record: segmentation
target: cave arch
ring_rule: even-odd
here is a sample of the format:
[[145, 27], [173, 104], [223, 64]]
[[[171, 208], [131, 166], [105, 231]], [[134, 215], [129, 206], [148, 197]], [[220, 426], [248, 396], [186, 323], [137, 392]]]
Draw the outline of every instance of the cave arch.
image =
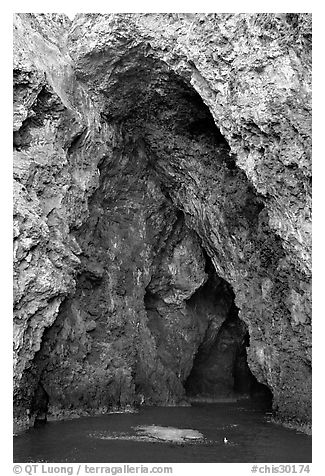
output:
[[[108, 124], [114, 129], [114, 144], [98, 165], [99, 185], [88, 201], [89, 216], [84, 223], [74, 229], [73, 234], [81, 250], [81, 263], [75, 291], [64, 303], [54, 324], [44, 334], [40, 351], [33, 362], [33, 374], [42, 374], [42, 381], [49, 392], [49, 409], [53, 412], [85, 411], [129, 405], [142, 401], [151, 404], [177, 404], [186, 398], [185, 391], [210, 396], [232, 396], [236, 394], [251, 394], [255, 382], [246, 362], [245, 346], [241, 343], [247, 332], [234, 304], [234, 294], [229, 284], [231, 277], [229, 269], [237, 264], [237, 252], [232, 243], [237, 235], [243, 240], [256, 239], [259, 217], [264, 205], [238, 166], [227, 141], [218, 128], [206, 104], [190, 84], [168, 69], [161, 61], [157, 63], [151, 58], [135, 55], [133, 59], [120, 59], [103, 92], [100, 118], [103, 131]], [[84, 132], [68, 146], [71, 161], [77, 163], [88, 145], [88, 133]], [[216, 299], [222, 309], [216, 335], [206, 329], [207, 319], [202, 315], [207, 311], [213, 315]], [[202, 367], [216, 369], [207, 390], [205, 371], [199, 372]], [[229, 343], [223, 359], [220, 350], [227, 337]], [[66, 388], [73, 388], [68, 395]]]

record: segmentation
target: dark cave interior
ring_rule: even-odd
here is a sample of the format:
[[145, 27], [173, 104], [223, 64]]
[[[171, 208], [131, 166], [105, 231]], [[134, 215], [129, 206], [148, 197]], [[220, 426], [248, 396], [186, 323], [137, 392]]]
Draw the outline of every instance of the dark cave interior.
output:
[[[247, 361], [247, 347], [249, 347], [249, 333], [246, 325], [238, 316], [239, 311], [235, 304], [235, 295], [230, 285], [223, 279], [217, 276], [210, 258], [204, 251], [208, 280], [186, 301], [186, 309], [200, 320], [201, 330], [200, 344], [190, 366], [190, 371], [187, 377], [183, 381], [187, 399], [192, 402], [210, 402], [235, 399], [248, 399], [257, 400], [267, 409], [271, 409], [273, 396], [269, 388], [263, 384], [259, 383], [250, 370]], [[161, 352], [161, 358], [165, 359], [166, 340], [164, 325], [164, 318], [162, 310], [167, 306], [159, 298], [148, 290], [145, 296], [145, 305], [149, 320], [149, 328], [156, 338], [157, 345]], [[177, 309], [171, 312], [177, 313]]]
[[[246, 325], [238, 316], [239, 311], [235, 303], [235, 296], [231, 287], [227, 282], [216, 275], [211, 262], [207, 256], [207, 268], [209, 272], [209, 279], [197, 293], [203, 296], [205, 301], [210, 300], [216, 313], [220, 313], [220, 305], [226, 308], [225, 319], [217, 327], [214, 319], [210, 320], [202, 341], [199, 346], [193, 361], [193, 366], [189, 375], [184, 384], [186, 393], [190, 400], [209, 401], [232, 398], [249, 398], [262, 400], [267, 408], [272, 408], [272, 393], [268, 387], [258, 382], [250, 370], [247, 361], [247, 353], [246, 349], [249, 345], [249, 333]], [[196, 295], [190, 299], [195, 302]]]

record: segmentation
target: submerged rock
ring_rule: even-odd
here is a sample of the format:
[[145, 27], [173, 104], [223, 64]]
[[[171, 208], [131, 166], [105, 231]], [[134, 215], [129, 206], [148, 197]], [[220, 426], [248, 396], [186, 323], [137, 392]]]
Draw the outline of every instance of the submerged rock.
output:
[[174, 443], [174, 444], [193, 443], [201, 443], [205, 441], [204, 436], [199, 431], [191, 429], [180, 429], [172, 427], [165, 427], [153, 425], [147, 426], [138, 426], [133, 428], [135, 434], [128, 433], [108, 432], [103, 432], [93, 433], [89, 435], [91, 437], [106, 440], [127, 440], [147, 442]]
[[181, 429], [170, 427], [164, 427], [153, 425], [149, 426], [139, 426], [134, 429], [141, 435], [147, 435], [153, 438], [167, 442], [181, 443], [186, 441], [201, 440], [203, 439], [203, 435], [199, 431], [191, 429]]

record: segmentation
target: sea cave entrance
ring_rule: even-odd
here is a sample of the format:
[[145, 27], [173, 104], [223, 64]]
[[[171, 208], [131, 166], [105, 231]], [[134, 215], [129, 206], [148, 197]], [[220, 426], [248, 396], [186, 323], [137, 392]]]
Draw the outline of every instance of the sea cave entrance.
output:
[[[212, 258], [226, 271], [229, 262], [236, 262], [236, 253], [244, 253], [238, 244], [238, 251], [232, 243], [233, 236], [255, 236], [259, 213], [263, 211], [263, 204], [241, 170], [237, 166], [227, 141], [216, 125], [208, 107], [189, 83], [172, 72], [163, 64], [140, 55], [129, 64], [130, 74], [126, 76], [124, 68], [115, 72], [118, 81], [108, 85], [109, 90], [100, 115], [103, 127], [114, 131], [114, 144], [107, 143], [107, 152], [98, 163], [98, 186], [88, 201], [88, 216], [84, 223], [74, 229], [73, 234], [81, 250], [79, 271], [74, 292], [65, 299], [52, 326], [44, 332], [40, 349], [26, 375], [28, 394], [22, 396], [33, 413], [49, 408], [49, 413], [67, 415], [74, 411], [90, 413], [103, 408], [120, 408], [140, 402], [151, 405], [177, 405], [185, 397], [189, 400], [212, 400], [262, 395], [271, 402], [270, 391], [256, 381], [247, 364], [248, 331], [244, 322], [239, 318], [234, 293], [230, 284], [217, 275]], [[68, 148], [71, 162], [78, 164], [87, 146], [87, 134], [83, 134]]]

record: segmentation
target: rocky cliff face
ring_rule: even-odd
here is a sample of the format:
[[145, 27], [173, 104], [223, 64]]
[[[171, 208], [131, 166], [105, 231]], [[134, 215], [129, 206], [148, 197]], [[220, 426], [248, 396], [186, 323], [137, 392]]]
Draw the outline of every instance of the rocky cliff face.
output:
[[257, 381], [272, 390], [274, 410], [281, 419], [309, 423], [311, 416], [311, 298], [310, 294], [311, 150], [311, 17], [307, 14], [142, 14], [78, 15], [72, 23], [62, 15], [19, 14], [15, 16], [14, 111], [14, 249], [15, 253], [14, 376], [15, 417], [26, 422], [28, 412], [56, 415], [102, 411], [139, 402], [170, 405], [184, 401], [186, 390], [200, 395], [229, 396], [238, 391], [248, 394]]

